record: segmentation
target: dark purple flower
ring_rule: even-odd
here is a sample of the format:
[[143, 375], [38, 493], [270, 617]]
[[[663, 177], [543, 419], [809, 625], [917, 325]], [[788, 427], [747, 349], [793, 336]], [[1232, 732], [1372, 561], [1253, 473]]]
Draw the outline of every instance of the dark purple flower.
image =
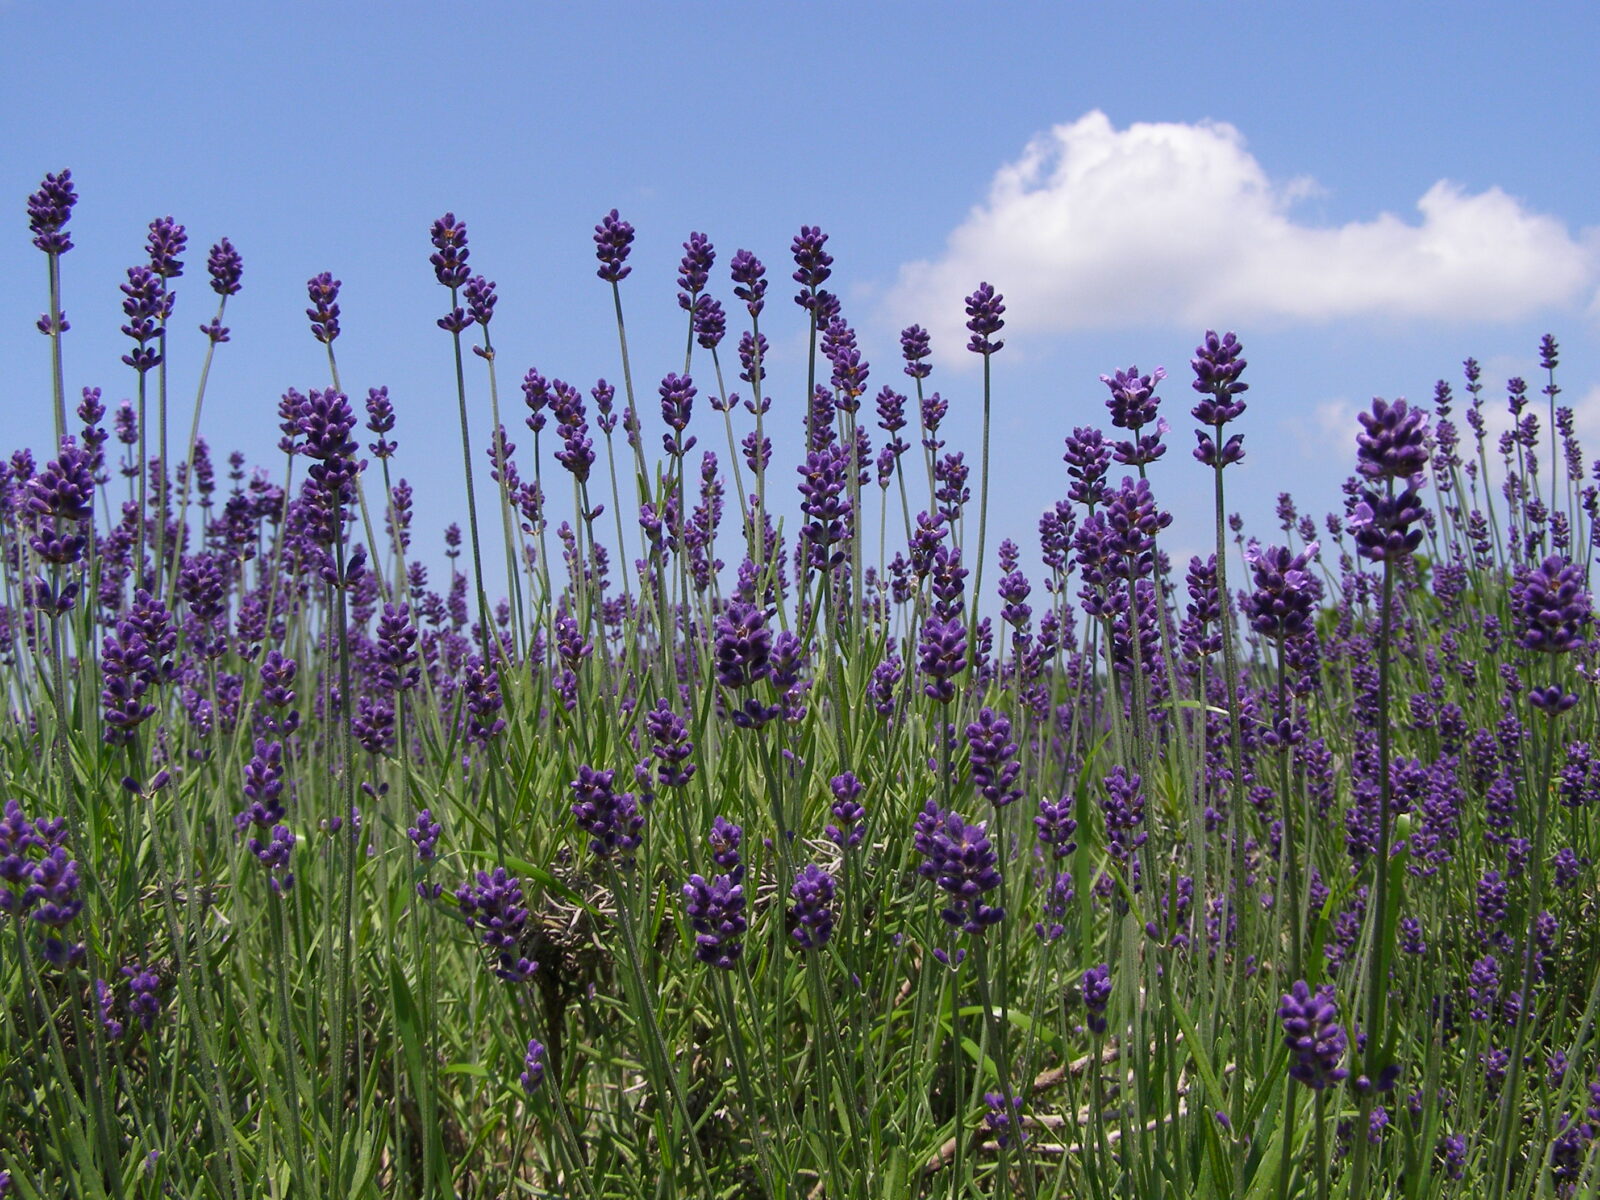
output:
[[647, 711], [644, 721], [646, 731], [653, 741], [652, 753], [659, 762], [657, 779], [661, 787], [685, 787], [696, 772], [696, 765], [690, 762], [694, 749], [685, 720], [673, 711], [666, 699], [662, 697], [653, 710]]
[[735, 598], [717, 618], [715, 628], [716, 675], [720, 685], [732, 689], [748, 688], [769, 674], [772, 643], [764, 612], [754, 604]]
[[686, 913], [696, 934], [696, 958], [703, 963], [724, 970], [732, 969], [743, 952], [742, 937], [748, 926], [744, 915], [745, 899], [742, 886], [727, 874], [716, 875], [709, 883], [702, 875], [694, 874], [682, 888]]
[[1314, 615], [1322, 594], [1321, 581], [1307, 569], [1320, 548], [1315, 541], [1295, 556], [1287, 547], [1270, 546], [1263, 549], [1253, 543], [1246, 549], [1246, 558], [1254, 574], [1255, 590], [1246, 600], [1243, 611], [1253, 630], [1272, 641], [1301, 638], [1312, 632]]
[[1113, 989], [1109, 965], [1104, 963], [1086, 969], [1081, 979], [1080, 988], [1086, 1011], [1086, 1023], [1091, 1034], [1102, 1035], [1107, 1031], [1108, 1023], [1105, 1015]]
[[717, 815], [714, 819], [707, 840], [713, 862], [726, 873], [734, 883], [741, 882], [744, 874], [740, 856], [743, 833], [742, 827], [728, 822], [723, 816]]
[[1001, 877], [997, 867], [998, 857], [987, 835], [985, 822], [968, 824], [955, 812], [941, 814], [921, 832], [918, 846], [926, 859], [920, 871], [934, 879], [938, 887], [951, 898], [949, 906], [941, 911], [941, 918], [948, 924], [970, 934], [979, 934], [1005, 917], [1004, 909], [983, 904], [982, 897], [999, 886]]
[[120, 328], [123, 333], [138, 343], [133, 352], [122, 357], [122, 361], [142, 374], [162, 362], [160, 352], [145, 345], [158, 336], [160, 323], [171, 313], [172, 298], [161, 275], [144, 265], [127, 269], [127, 283], [119, 286], [125, 298], [122, 307], [130, 322]]
[[597, 272], [598, 277], [609, 282], [619, 282], [631, 273], [631, 267], [625, 265], [635, 235], [634, 226], [619, 218], [618, 210], [612, 209], [594, 229], [594, 240], [596, 247], [596, 256], [602, 265]]
[[695, 299], [705, 288], [709, 279], [709, 272], [715, 261], [715, 251], [707, 236], [700, 232], [691, 232], [688, 240], [683, 245], [684, 254], [681, 260], [677, 282], [684, 291], [679, 293], [678, 300], [681, 310], [693, 312], [696, 306]]
[[984, 1098], [987, 1109], [985, 1116], [985, 1125], [995, 1137], [997, 1145], [1003, 1149], [1020, 1144], [1026, 1139], [1021, 1113], [1024, 1101], [1022, 1096], [997, 1092], [985, 1092]]
[[691, 419], [693, 403], [697, 393], [691, 377], [670, 373], [662, 379], [658, 389], [663, 421], [677, 436], [664, 442], [669, 453], [683, 453], [693, 446], [694, 438], [686, 444], [681, 443], [682, 434]]
[[424, 808], [418, 812], [414, 824], [407, 829], [407, 835], [414, 844], [418, 861], [424, 864], [434, 862], [437, 852], [436, 847], [442, 832], [442, 825], [434, 820], [430, 809]]
[[453, 213], [447, 213], [431, 225], [430, 239], [436, 250], [428, 260], [433, 265], [438, 283], [453, 290], [466, 283], [470, 275], [466, 262], [470, 254], [467, 245], [467, 231], [465, 223], [457, 220]]
[[943, 705], [955, 699], [956, 692], [952, 679], [966, 667], [967, 650], [966, 629], [960, 615], [952, 615], [947, 621], [936, 614], [924, 621], [918, 647], [920, 672], [929, 678], [923, 689], [925, 695]]
[[1362, 491], [1360, 500], [1349, 513], [1348, 527], [1362, 556], [1375, 562], [1396, 561], [1411, 554], [1420, 545], [1424, 529], [1412, 528], [1426, 516], [1416, 487], [1408, 486], [1395, 495], [1386, 495], [1373, 491]]
[[930, 334], [917, 324], [904, 329], [901, 333], [902, 354], [906, 364], [903, 371], [909, 376], [916, 379], [926, 378], [931, 372], [931, 365], [926, 361], [931, 353]]
[[64, 169], [58, 174], [46, 174], [37, 191], [29, 196], [27, 204], [30, 231], [34, 234], [33, 245], [47, 254], [58, 255], [72, 249], [72, 242], [64, 227], [78, 198], [71, 180], [71, 169]]
[[1105, 478], [1110, 466], [1112, 451], [1101, 431], [1091, 428], [1078, 427], [1066, 438], [1063, 460], [1067, 465], [1067, 473], [1072, 482], [1068, 488], [1068, 499], [1090, 507], [1098, 505], [1106, 496]]
[[287, 813], [283, 800], [283, 749], [281, 743], [258, 737], [254, 744], [254, 753], [244, 768], [242, 792], [248, 804], [235, 815], [235, 827], [241, 834], [253, 825], [263, 832], [282, 821]]
[[498, 297], [495, 290], [496, 284], [481, 275], [475, 275], [466, 282], [464, 289], [467, 310], [472, 320], [481, 326], [486, 326], [490, 323]]
[[[803, 225], [799, 233], [793, 240], [791, 249], [797, 268], [792, 277], [804, 289], [796, 298], [796, 303], [809, 310], [814, 310], [818, 287], [831, 276], [832, 257], [823, 248], [829, 237], [820, 228]], [[819, 315], [818, 325], [825, 323]]]
[[822, 451], [808, 452], [806, 463], [797, 469], [802, 478], [799, 490], [802, 497], [801, 510], [810, 519], [801, 531], [802, 543], [807, 547], [808, 563], [814, 570], [825, 571], [839, 565], [846, 558], [843, 550], [833, 551], [832, 547], [848, 538], [853, 505], [846, 491], [849, 475], [848, 455], [842, 447], [834, 443]]
[[137, 1021], [143, 1031], [149, 1032], [153, 1027], [161, 1008], [160, 994], [161, 980], [159, 975], [149, 968], [135, 963], [120, 967], [119, 972], [126, 982], [126, 994], [125, 1005], [127, 1013]]
[[1366, 478], [1408, 480], [1424, 471], [1428, 461], [1426, 415], [1422, 410], [1409, 408], [1402, 398], [1391, 405], [1381, 398], [1374, 398], [1371, 411], [1357, 414], [1363, 429], [1357, 436], [1357, 471]]
[[211, 248], [208, 256], [207, 267], [213, 291], [220, 296], [230, 296], [238, 293], [241, 289], [242, 267], [242, 256], [225, 236]]
[[1015, 786], [1021, 767], [1017, 759], [1017, 744], [1011, 740], [1011, 723], [1005, 715], [984, 706], [978, 715], [978, 719], [966, 728], [973, 782], [982, 796], [997, 808], [1005, 807], [1021, 797], [1023, 791]]
[[1347, 1047], [1347, 1037], [1344, 1029], [1338, 1022], [1338, 1011], [1333, 985], [1327, 984], [1312, 992], [1304, 980], [1294, 982], [1290, 993], [1282, 995], [1279, 1014], [1285, 1033], [1284, 1040], [1294, 1059], [1289, 1068], [1290, 1076], [1316, 1091], [1347, 1078], [1348, 1070], [1339, 1066]]
[[480, 939], [493, 956], [493, 974], [511, 984], [529, 981], [538, 969], [538, 963], [521, 956], [521, 939], [528, 917], [519, 878], [509, 876], [503, 867], [497, 867], [491, 872], [476, 872], [475, 880], [462, 885], [455, 893], [459, 908], [470, 930], [477, 931]]
[[338, 296], [342, 282], [334, 279], [330, 272], [323, 272], [307, 281], [307, 290], [312, 306], [305, 311], [311, 323], [311, 330], [315, 339], [324, 344], [329, 344], [340, 335]]
[[764, 277], [766, 268], [750, 251], [739, 249], [730, 262], [730, 273], [734, 286], [734, 295], [745, 302], [751, 318], [758, 318], [764, 306], [764, 296], [768, 285]]
[[1581, 568], [1559, 555], [1551, 555], [1536, 568], [1526, 569], [1518, 574], [1511, 592], [1512, 606], [1520, 632], [1519, 643], [1524, 649], [1537, 652], [1562, 653], [1585, 646], [1587, 628], [1592, 619], [1591, 597], [1584, 585], [1584, 574]]
[[58, 459], [48, 464], [42, 472], [28, 482], [27, 508], [35, 514], [70, 523], [76, 523], [88, 520], [93, 516], [94, 492], [95, 487], [91, 453], [78, 445], [71, 435], [62, 438]]
[[1240, 382], [1239, 378], [1248, 363], [1240, 357], [1242, 345], [1232, 331], [1219, 338], [1215, 331], [1207, 331], [1204, 342], [1196, 350], [1190, 365], [1196, 377], [1191, 386], [1204, 397], [1190, 414], [1202, 424], [1219, 427], [1243, 414], [1246, 405], [1236, 397], [1249, 388], [1248, 384]]
[[1001, 297], [987, 281], [979, 284], [975, 292], [966, 298], [967, 327], [972, 335], [967, 348], [972, 352], [987, 355], [994, 353], [1003, 347], [1003, 341], [991, 340], [991, 336], [1003, 329], [1004, 323], [1001, 315], [1006, 311]]
[[830, 789], [834, 797], [830, 812], [837, 824], [830, 823], [825, 828], [825, 836], [842, 849], [851, 849], [861, 844], [865, 834], [865, 808], [858, 802], [864, 787], [853, 773], [847, 771], [830, 779]]
[[1038, 807], [1039, 815], [1033, 819], [1038, 839], [1043, 845], [1050, 847], [1052, 857], [1058, 860], [1068, 856], [1077, 848], [1073, 838], [1079, 825], [1072, 815], [1076, 799], [1069, 793], [1054, 801], [1042, 797]]
[[618, 853], [625, 855], [639, 845], [645, 818], [633, 794], [615, 791], [615, 770], [596, 770], [586, 765], [580, 765], [577, 778], [569, 785], [576, 799], [571, 808], [579, 827], [590, 836], [589, 848], [602, 859]]
[[692, 319], [693, 330], [699, 345], [705, 350], [716, 350], [726, 333], [726, 315], [721, 303], [711, 296], [701, 296], [695, 306]]
[[835, 920], [832, 906], [836, 891], [835, 879], [815, 864], [806, 864], [798, 873], [790, 893], [796, 903], [789, 910], [789, 917], [793, 923], [792, 936], [802, 950], [821, 949], [830, 939]]
[[185, 251], [187, 243], [187, 234], [184, 226], [175, 222], [171, 215], [150, 221], [146, 247], [151, 269], [164, 279], [181, 277], [183, 265], [177, 256]]
[[290, 868], [293, 849], [296, 843], [296, 836], [287, 826], [280, 824], [273, 827], [265, 841], [252, 837], [248, 843], [248, 848], [266, 870], [270, 889], [277, 896], [293, 888], [294, 875]]
[[391, 457], [397, 449], [397, 443], [383, 436], [393, 430], [395, 423], [395, 411], [386, 385], [369, 389], [366, 401], [366, 409], [368, 413], [367, 430], [378, 436], [378, 440], [368, 445], [369, 451], [380, 460]]
[[524, 1061], [524, 1069], [518, 1078], [526, 1094], [532, 1095], [538, 1091], [542, 1083], [546, 1068], [545, 1063], [546, 1047], [537, 1040], [529, 1040]]

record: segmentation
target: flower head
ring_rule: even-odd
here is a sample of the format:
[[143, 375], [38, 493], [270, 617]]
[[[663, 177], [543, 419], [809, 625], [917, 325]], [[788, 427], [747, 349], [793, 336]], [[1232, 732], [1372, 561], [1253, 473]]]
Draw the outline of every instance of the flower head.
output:
[[597, 272], [598, 277], [609, 282], [619, 282], [631, 273], [631, 267], [625, 265], [635, 236], [634, 226], [619, 218], [618, 210], [612, 209], [594, 229], [595, 254], [601, 265]]
[[1330, 983], [1312, 992], [1304, 980], [1295, 981], [1290, 993], [1282, 995], [1279, 1012], [1285, 1035], [1284, 1042], [1295, 1058], [1289, 1068], [1290, 1076], [1318, 1091], [1347, 1077], [1349, 1071], [1339, 1066], [1347, 1047], [1347, 1035], [1338, 1021], [1338, 1010], [1333, 987]]
[[459, 288], [466, 283], [470, 275], [466, 262], [470, 253], [467, 247], [467, 231], [465, 223], [457, 219], [452, 212], [434, 221], [430, 231], [430, 238], [435, 249], [429, 260], [435, 269], [436, 278], [441, 285], [453, 289]]
[[972, 352], [987, 355], [994, 353], [1003, 347], [1003, 341], [991, 340], [991, 336], [1003, 329], [1004, 323], [1001, 315], [1006, 311], [1002, 296], [987, 282], [983, 282], [965, 301], [968, 318], [967, 327], [972, 335], [967, 348]]
[[64, 169], [58, 174], [46, 174], [37, 191], [29, 196], [27, 204], [30, 229], [35, 247], [48, 254], [60, 255], [73, 247], [65, 227], [78, 198], [71, 180], [71, 169]]

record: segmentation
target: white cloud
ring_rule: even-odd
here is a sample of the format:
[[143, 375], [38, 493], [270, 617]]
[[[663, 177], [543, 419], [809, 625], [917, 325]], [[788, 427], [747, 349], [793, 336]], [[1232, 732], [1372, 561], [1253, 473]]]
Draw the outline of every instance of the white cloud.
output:
[[1009, 336], [1156, 323], [1180, 325], [1192, 330], [1270, 319], [1309, 322], [1354, 317], [1508, 321], [1554, 305], [1586, 301], [1600, 271], [1600, 251], [1593, 238], [1574, 238], [1560, 219], [1534, 212], [1496, 186], [1474, 195], [1443, 179], [1417, 200], [1418, 221], [1387, 214], [1325, 228], [1294, 219], [1294, 202], [1321, 189], [1310, 179], [1274, 180], [1248, 151], [1240, 131], [1224, 123], [1135, 124], [1120, 132], [1097, 110], [1032, 139], [1018, 158], [997, 171], [987, 196], [951, 234], [940, 258], [905, 265], [885, 304], [898, 323], [920, 322], [936, 333], [936, 348], [947, 355], [966, 342], [962, 298], [985, 279], [1005, 295]]

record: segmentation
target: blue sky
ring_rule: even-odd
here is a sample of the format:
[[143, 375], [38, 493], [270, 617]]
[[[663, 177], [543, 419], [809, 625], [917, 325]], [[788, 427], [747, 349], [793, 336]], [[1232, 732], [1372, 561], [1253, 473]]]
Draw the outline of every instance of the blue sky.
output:
[[[719, 249], [712, 290], [732, 307], [725, 265], [739, 246], [759, 254], [775, 282], [767, 316], [776, 425], [795, 429], [805, 382], [801, 314], [788, 300], [789, 242], [803, 222], [828, 230], [838, 291], [879, 384], [902, 385], [896, 331], [914, 320], [936, 331], [936, 385], [951, 402], [950, 441], [976, 459], [980, 382], [960, 344], [960, 297], [985, 278], [1008, 297], [1007, 348], [996, 357], [992, 534], [1032, 542], [1038, 512], [1064, 493], [1060, 441], [1074, 424], [1105, 424], [1103, 372], [1164, 364], [1172, 450], [1151, 472], [1159, 497], [1179, 515], [1169, 545], [1184, 553], [1207, 544], [1207, 473], [1190, 459], [1188, 359], [1206, 327], [1237, 329], [1250, 359], [1245, 464], [1229, 473], [1235, 503], [1264, 538], [1279, 490], [1318, 515], [1334, 507], [1353, 454], [1353, 412], [1375, 395], [1424, 398], [1470, 354], [1482, 360], [1493, 396], [1513, 373], [1535, 378], [1538, 335], [1553, 331], [1564, 347], [1559, 379], [1595, 454], [1600, 448], [1600, 115], [1586, 53], [1600, 33], [1594, 5], [950, 4], [491, 4], [447, 11], [436, 5], [62, 5], [0, 0], [0, 104], [13, 115], [0, 152], [0, 192], [14, 217], [0, 245], [0, 347], [8, 368], [7, 447], [50, 440], [48, 349], [32, 323], [45, 304], [45, 259], [29, 245], [23, 201], [45, 172], [71, 166], [81, 194], [65, 268], [67, 386], [101, 385], [110, 401], [131, 394], [117, 290], [152, 218], [169, 213], [189, 227], [189, 273], [178, 283], [174, 429], [185, 429], [212, 299], [203, 277], [204, 248], [225, 234], [243, 251], [246, 272], [208, 390], [205, 432], [219, 456], [235, 446], [278, 471], [274, 411], [282, 390], [325, 385], [325, 361], [304, 320], [306, 278], [326, 269], [343, 281], [340, 369], [354, 400], [387, 383], [399, 409], [397, 469], [417, 485], [419, 542], [464, 513], [449, 338], [432, 325], [446, 299], [427, 266], [429, 222], [450, 209], [469, 223], [474, 266], [499, 283], [495, 336], [513, 440], [528, 454], [515, 383], [529, 366], [583, 384], [620, 375], [608, 288], [594, 277], [591, 227], [612, 206], [639, 229], [625, 299], [647, 433], [660, 429], [652, 382], [683, 364], [674, 272], [687, 233], [702, 229]], [[478, 462], [490, 424], [482, 370], [469, 374]], [[776, 457], [788, 479], [795, 438], [783, 434]]]

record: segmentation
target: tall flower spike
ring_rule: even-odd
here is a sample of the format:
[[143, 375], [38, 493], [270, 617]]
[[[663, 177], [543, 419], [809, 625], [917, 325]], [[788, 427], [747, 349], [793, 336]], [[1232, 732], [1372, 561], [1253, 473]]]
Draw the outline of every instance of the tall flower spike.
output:
[[601, 265], [597, 272], [598, 277], [609, 282], [619, 282], [630, 274], [632, 268], [626, 264], [635, 235], [634, 226], [619, 218], [618, 209], [612, 209], [594, 229], [595, 254]]
[[470, 276], [470, 269], [465, 265], [470, 253], [467, 247], [467, 229], [464, 223], [448, 212], [432, 224], [429, 237], [436, 249], [429, 259], [435, 270], [436, 278], [441, 285], [454, 289], [463, 286]]
[[71, 169], [66, 169], [57, 174], [46, 174], [38, 190], [29, 196], [27, 206], [30, 230], [33, 234], [33, 244], [44, 253], [58, 255], [72, 249], [71, 237], [64, 229], [78, 198], [71, 180]]
[[220, 296], [230, 296], [238, 293], [241, 287], [242, 267], [242, 256], [225, 236], [212, 247], [208, 256], [207, 267], [213, 291]]
[[830, 940], [835, 920], [832, 907], [836, 891], [835, 879], [815, 864], [807, 864], [799, 871], [790, 893], [796, 904], [788, 911], [793, 923], [792, 936], [802, 950], [820, 949]]
[[703, 963], [724, 970], [732, 969], [742, 954], [742, 937], [748, 928], [745, 913], [745, 898], [742, 886], [729, 875], [718, 875], [708, 882], [702, 875], [694, 874], [682, 888], [686, 913], [696, 934], [696, 958]]
[[181, 277], [184, 264], [176, 257], [185, 251], [187, 243], [187, 234], [184, 226], [175, 222], [171, 215], [151, 221], [146, 248], [149, 255], [151, 269], [165, 279]]
[[330, 272], [322, 272], [307, 281], [307, 290], [311, 305], [306, 311], [314, 338], [324, 344], [330, 344], [339, 336], [340, 330], [337, 299], [342, 282], [333, 278]]
[[1246, 558], [1254, 574], [1255, 590], [1245, 603], [1244, 613], [1254, 630], [1270, 640], [1277, 641], [1303, 637], [1312, 631], [1314, 614], [1322, 593], [1321, 582], [1307, 569], [1320, 548], [1314, 541], [1296, 556], [1286, 547], [1273, 546], [1263, 549], [1253, 543], [1246, 549]]
[[1347, 1078], [1348, 1071], [1339, 1066], [1347, 1046], [1346, 1032], [1338, 1022], [1338, 1010], [1332, 985], [1325, 985], [1313, 993], [1304, 980], [1294, 982], [1290, 993], [1282, 995], [1279, 1014], [1284, 1030], [1284, 1042], [1295, 1058], [1289, 1068], [1290, 1076], [1316, 1091]]
[[768, 285], [765, 279], [765, 267], [758, 258], [747, 250], [740, 249], [735, 254], [730, 264], [730, 274], [734, 284], [733, 293], [739, 299], [745, 301], [747, 310], [752, 318], [758, 318], [764, 306], [764, 298]]
[[994, 353], [1003, 348], [1003, 341], [991, 340], [992, 335], [999, 332], [1005, 326], [1001, 316], [1005, 311], [1002, 297], [987, 281], [979, 284], [977, 290], [966, 298], [967, 326], [972, 335], [967, 348], [972, 352], [986, 355]]
[[1425, 470], [1428, 461], [1426, 416], [1422, 410], [1409, 408], [1402, 398], [1391, 404], [1380, 398], [1374, 398], [1371, 411], [1357, 414], [1363, 430], [1357, 435], [1357, 471], [1368, 479], [1409, 479]]

